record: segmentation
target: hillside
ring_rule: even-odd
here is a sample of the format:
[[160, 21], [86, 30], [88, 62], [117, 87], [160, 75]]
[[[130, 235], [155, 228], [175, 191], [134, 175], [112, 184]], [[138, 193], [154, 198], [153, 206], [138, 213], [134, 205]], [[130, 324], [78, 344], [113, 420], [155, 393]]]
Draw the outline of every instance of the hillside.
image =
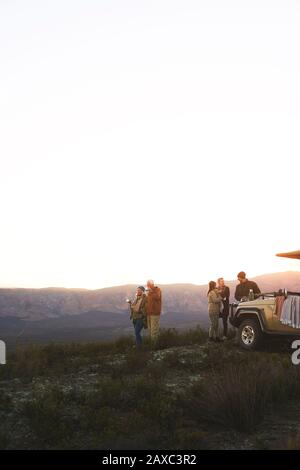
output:
[[130, 338], [123, 337], [114, 342], [64, 345], [30, 346], [9, 354], [7, 365], [0, 367], [0, 448], [5, 449], [279, 449], [300, 449], [300, 369], [291, 364], [290, 343], [266, 343], [263, 350], [255, 353], [249, 353], [239, 350], [232, 339], [222, 344], [207, 343], [207, 334], [199, 328], [183, 333], [165, 330], [161, 334], [158, 350], [152, 351], [147, 343], [144, 350], [137, 352], [132, 349], [133, 344]]

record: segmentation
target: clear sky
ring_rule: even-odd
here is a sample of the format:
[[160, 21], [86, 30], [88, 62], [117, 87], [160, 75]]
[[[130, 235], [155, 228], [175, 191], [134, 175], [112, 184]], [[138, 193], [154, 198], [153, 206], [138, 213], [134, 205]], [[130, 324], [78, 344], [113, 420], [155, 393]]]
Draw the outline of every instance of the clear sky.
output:
[[249, 276], [270, 272], [300, 269], [300, 262], [275, 258], [275, 252], [300, 249], [299, 178], [300, 133], [300, 2], [296, 0], [27, 0], [0, 0], [0, 151], [1, 167], [0, 286], [58, 286], [95, 288], [128, 283], [143, 283], [150, 277], [158, 283], [189, 282], [200, 284], [220, 276], [233, 280], [239, 270], [245, 270]]

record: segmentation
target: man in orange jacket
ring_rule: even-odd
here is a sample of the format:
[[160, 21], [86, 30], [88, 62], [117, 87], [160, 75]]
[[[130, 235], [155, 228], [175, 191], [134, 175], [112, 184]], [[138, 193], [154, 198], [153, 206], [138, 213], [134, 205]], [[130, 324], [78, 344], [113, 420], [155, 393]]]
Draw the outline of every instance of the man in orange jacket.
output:
[[147, 280], [147, 291], [148, 289], [146, 309], [147, 313], [148, 327], [150, 335], [151, 340], [155, 343], [157, 341], [159, 333], [159, 326], [161, 310], [162, 301], [162, 297], [160, 288], [154, 285], [154, 280]]

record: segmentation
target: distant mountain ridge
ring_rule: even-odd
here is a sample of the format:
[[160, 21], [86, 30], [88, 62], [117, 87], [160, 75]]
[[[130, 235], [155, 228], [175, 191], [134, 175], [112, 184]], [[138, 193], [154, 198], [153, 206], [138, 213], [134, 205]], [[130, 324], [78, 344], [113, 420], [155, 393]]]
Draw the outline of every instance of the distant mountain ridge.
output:
[[[133, 297], [136, 286], [129, 285], [92, 290], [84, 289], [52, 288], [31, 289], [21, 288], [0, 288], [0, 319], [4, 317], [15, 317], [32, 321], [49, 319], [94, 312], [108, 312], [112, 314], [121, 314], [129, 311], [125, 301], [127, 297]], [[207, 314], [207, 301], [206, 297], [207, 285], [181, 284], [161, 285], [163, 296], [163, 313], [170, 313]], [[251, 279], [257, 282], [262, 291], [269, 292], [284, 288], [294, 291], [300, 291], [300, 271], [290, 271], [281, 273], [266, 274]], [[227, 281], [233, 298], [237, 281]]]

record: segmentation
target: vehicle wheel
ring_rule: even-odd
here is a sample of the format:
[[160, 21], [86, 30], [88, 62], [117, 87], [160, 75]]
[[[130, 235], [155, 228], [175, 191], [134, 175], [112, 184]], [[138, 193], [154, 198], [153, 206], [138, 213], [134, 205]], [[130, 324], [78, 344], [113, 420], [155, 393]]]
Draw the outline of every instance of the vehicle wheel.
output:
[[250, 318], [243, 321], [240, 325], [238, 329], [238, 342], [241, 347], [247, 350], [253, 350], [257, 349], [262, 339], [262, 331], [259, 324], [255, 319]]

